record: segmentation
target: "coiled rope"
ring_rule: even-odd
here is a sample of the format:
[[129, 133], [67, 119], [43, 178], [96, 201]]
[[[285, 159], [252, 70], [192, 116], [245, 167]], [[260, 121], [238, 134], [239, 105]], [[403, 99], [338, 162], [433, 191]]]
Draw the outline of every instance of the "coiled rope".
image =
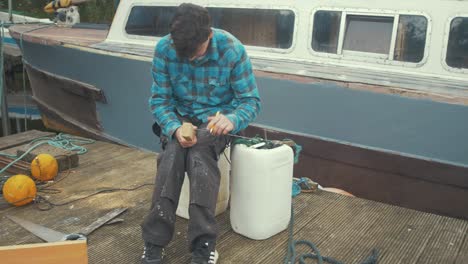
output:
[[0, 152], [0, 156], [3, 156], [16, 159], [11, 162], [6, 166], [0, 170], [0, 174], [6, 171], [10, 167], [30, 153], [32, 151], [38, 147], [45, 144], [72, 152], [76, 152], [79, 156], [80, 155], [87, 153], [87, 149], [81, 145], [91, 144], [95, 142], [95, 140], [78, 137], [62, 133], [58, 133], [55, 137], [43, 137], [35, 139], [29, 143], [30, 147], [20, 156], [13, 155], [6, 153]]

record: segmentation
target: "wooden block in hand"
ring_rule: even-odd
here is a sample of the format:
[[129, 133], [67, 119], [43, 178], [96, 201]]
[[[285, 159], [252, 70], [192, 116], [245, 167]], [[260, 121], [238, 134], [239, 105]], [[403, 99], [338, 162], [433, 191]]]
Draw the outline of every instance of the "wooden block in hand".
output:
[[194, 137], [195, 133], [194, 129], [192, 124], [188, 122], [183, 122], [181, 129], [181, 135], [184, 139], [188, 141], [192, 141]]

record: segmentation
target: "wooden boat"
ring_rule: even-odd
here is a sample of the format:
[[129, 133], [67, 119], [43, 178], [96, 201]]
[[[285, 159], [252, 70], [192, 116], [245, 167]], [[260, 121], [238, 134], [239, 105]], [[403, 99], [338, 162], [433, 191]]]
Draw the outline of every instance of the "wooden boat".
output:
[[[344, 0], [238, 1], [234, 4], [219, 0], [191, 1], [207, 7], [213, 18], [213, 26], [231, 32], [245, 44], [253, 64], [262, 100], [263, 110], [255, 122], [245, 131], [250, 135], [260, 134], [270, 139], [291, 138], [303, 147], [299, 163], [295, 166], [295, 176], [312, 178], [323, 186], [343, 189], [357, 196], [416, 209], [468, 219], [468, 65], [468, 2], [447, 0], [384, 1]], [[52, 25], [16, 25], [10, 28], [11, 35], [23, 44], [24, 58], [34, 95], [47, 127], [58, 130], [158, 151], [158, 141], [151, 131], [153, 120], [148, 108], [151, 80], [150, 70], [154, 47], [159, 38], [167, 34], [169, 22], [176, 6], [184, 1], [122, 0], [110, 28], [75, 25], [71, 28]]]

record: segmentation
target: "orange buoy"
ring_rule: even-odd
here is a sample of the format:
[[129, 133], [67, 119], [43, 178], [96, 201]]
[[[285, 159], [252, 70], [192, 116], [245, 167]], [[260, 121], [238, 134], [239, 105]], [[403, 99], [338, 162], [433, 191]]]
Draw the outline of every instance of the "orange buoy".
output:
[[35, 182], [28, 176], [19, 174], [9, 178], [5, 183], [2, 190], [4, 199], [11, 204], [17, 206], [21, 206], [30, 203], [35, 198], [37, 191]]
[[52, 155], [48, 154], [40, 154], [35, 157], [31, 163], [31, 173], [33, 177], [41, 181], [47, 181], [51, 180], [57, 175], [58, 171], [58, 165], [57, 161]]

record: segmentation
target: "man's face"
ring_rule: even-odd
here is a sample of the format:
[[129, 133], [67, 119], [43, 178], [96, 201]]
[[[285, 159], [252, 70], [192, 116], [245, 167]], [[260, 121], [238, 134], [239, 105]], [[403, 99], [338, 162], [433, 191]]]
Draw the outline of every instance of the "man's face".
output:
[[204, 42], [198, 47], [196, 52], [195, 53], [190, 59], [190, 61], [192, 61], [198, 58], [200, 58], [204, 56], [207, 50], [209, 44], [210, 38]]
[[213, 32], [211, 32], [207, 40], [201, 44], [200, 45], [195, 53], [189, 60], [192, 61], [198, 58], [200, 58], [204, 56], [205, 55], [209, 45], [211, 39], [213, 35]]

